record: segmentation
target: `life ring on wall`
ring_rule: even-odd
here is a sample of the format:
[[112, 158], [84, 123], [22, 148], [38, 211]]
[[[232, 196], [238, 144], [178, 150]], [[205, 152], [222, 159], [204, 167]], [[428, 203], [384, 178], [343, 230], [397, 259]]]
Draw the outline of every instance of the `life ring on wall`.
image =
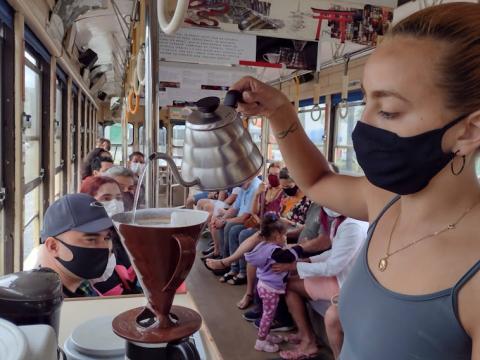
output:
[[[140, 103], [140, 96], [136, 94], [134, 90], [131, 90], [129, 93], [127, 102], [128, 106], [128, 112], [132, 114], [136, 114], [138, 112]], [[135, 101], [133, 105], [133, 99], [135, 96]]]
[[181, 26], [183, 24], [189, 5], [190, 0], [177, 0], [177, 3], [173, 17], [169, 21], [166, 19], [165, 8], [168, 0], [159, 0], [157, 4], [157, 14], [160, 27], [163, 32], [168, 35], [174, 34]]

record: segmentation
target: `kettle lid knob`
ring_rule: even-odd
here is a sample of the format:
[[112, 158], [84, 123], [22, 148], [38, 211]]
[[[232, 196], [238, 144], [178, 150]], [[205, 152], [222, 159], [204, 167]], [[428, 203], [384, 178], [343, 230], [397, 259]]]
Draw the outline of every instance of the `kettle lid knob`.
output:
[[196, 105], [198, 110], [202, 113], [212, 113], [216, 111], [220, 104], [220, 99], [217, 97], [206, 97], [197, 101]]

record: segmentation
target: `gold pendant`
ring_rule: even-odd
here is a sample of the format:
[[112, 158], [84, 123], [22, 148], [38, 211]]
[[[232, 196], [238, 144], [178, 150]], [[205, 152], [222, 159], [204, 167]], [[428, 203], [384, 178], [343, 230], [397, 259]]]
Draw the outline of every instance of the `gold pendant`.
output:
[[383, 272], [387, 269], [388, 263], [388, 257], [383, 257], [385, 258], [381, 258], [378, 264], [378, 267], [381, 272]]

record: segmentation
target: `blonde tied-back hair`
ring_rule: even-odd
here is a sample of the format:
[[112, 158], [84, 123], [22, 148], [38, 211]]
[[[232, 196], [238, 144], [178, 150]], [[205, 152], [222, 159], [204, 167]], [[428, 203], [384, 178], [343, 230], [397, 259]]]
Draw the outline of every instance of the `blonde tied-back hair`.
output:
[[480, 4], [461, 2], [444, 4], [427, 8], [411, 15], [394, 26], [388, 36], [407, 36], [437, 40], [445, 43], [448, 49], [440, 61], [438, 84], [444, 91], [446, 95], [446, 106], [457, 111], [461, 114], [470, 114], [480, 109]]

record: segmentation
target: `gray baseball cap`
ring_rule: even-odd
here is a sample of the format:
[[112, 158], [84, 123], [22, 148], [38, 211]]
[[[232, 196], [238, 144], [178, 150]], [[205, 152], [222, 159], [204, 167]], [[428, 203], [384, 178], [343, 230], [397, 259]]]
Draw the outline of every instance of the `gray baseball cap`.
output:
[[76, 194], [69, 194], [62, 197], [50, 205], [45, 214], [41, 238], [43, 243], [49, 237], [53, 237], [68, 231], [73, 230], [86, 233], [95, 233], [106, 230], [113, 226], [112, 222], [102, 204], [89, 195], [81, 193]]

